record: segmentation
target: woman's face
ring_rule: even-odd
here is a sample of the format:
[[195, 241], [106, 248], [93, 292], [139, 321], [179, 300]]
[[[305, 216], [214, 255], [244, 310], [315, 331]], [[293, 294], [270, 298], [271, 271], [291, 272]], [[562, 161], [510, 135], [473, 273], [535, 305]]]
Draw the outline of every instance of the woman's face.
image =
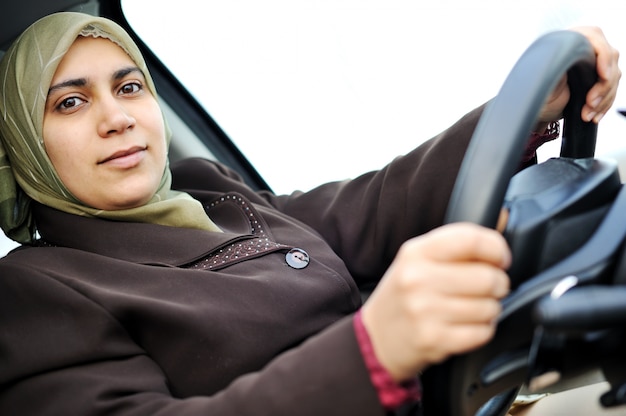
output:
[[89, 207], [105, 210], [117, 210], [141, 206], [150, 200], [158, 188], [165, 168], [167, 155], [164, 124], [161, 111], [156, 100], [147, 87], [144, 76], [131, 59], [118, 45], [105, 38], [79, 37], [64, 56], [54, 75], [48, 94], [44, 116], [43, 135], [46, 151], [58, 175], [70, 192]]

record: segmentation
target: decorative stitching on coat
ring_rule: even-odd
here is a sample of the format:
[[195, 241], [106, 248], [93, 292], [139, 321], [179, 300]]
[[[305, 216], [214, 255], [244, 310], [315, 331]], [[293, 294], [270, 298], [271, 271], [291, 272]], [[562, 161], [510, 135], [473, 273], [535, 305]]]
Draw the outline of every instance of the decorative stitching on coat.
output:
[[289, 246], [273, 242], [266, 238], [255, 238], [241, 242], [234, 243], [224, 248], [210, 254], [203, 259], [187, 266], [187, 268], [194, 269], [207, 269], [212, 270], [220, 267], [224, 267], [233, 263], [247, 259], [257, 257], [265, 253], [290, 248]]
[[292, 248], [286, 245], [274, 242], [269, 239], [266, 234], [262, 224], [256, 217], [254, 211], [243, 197], [238, 194], [227, 194], [210, 203], [207, 207], [207, 210], [226, 202], [233, 202], [241, 206], [250, 224], [250, 231], [256, 237], [245, 241], [239, 241], [231, 244], [217, 251], [210, 253], [207, 257], [185, 266], [186, 268], [195, 269], [205, 269], [214, 270], [247, 259], [257, 257], [268, 252]]

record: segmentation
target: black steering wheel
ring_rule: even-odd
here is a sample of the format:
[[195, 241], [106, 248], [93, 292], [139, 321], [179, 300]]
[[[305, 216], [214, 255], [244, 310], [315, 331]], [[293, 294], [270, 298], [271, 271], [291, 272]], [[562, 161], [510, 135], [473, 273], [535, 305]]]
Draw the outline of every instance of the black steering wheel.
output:
[[[448, 208], [446, 222], [470, 221], [494, 229], [502, 206], [510, 208], [509, 225], [504, 233], [513, 253], [512, 292], [502, 302], [503, 309], [494, 339], [483, 347], [464, 355], [456, 356], [427, 370], [422, 376], [424, 392], [423, 414], [437, 416], [504, 415], [521, 387], [539, 376], [554, 371], [563, 378], [595, 367], [606, 369], [607, 379], [615, 388], [614, 394], [607, 393], [604, 402], [614, 405], [622, 399], [617, 392], [626, 380], [626, 371], [608, 371], [623, 360], [619, 352], [626, 343], [622, 333], [626, 323], [626, 261], [622, 262], [626, 232], [626, 197], [614, 162], [594, 159], [597, 125], [582, 121], [580, 114], [587, 92], [596, 80], [594, 51], [585, 37], [573, 31], [556, 31], [543, 36], [530, 46], [515, 65], [498, 94], [487, 106], [477, 126], [460, 169]], [[526, 169], [515, 175], [530, 132], [537, 121], [542, 104], [566, 72], [571, 96], [565, 111], [561, 156]], [[587, 302], [592, 294], [594, 302]]]

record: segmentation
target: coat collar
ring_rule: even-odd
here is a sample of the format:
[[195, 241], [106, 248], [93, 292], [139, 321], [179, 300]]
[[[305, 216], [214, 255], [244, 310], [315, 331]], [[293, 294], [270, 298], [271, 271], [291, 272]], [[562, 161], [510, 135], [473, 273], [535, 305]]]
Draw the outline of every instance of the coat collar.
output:
[[201, 230], [173, 227], [144, 223], [119, 222], [95, 218], [82, 217], [62, 212], [35, 202], [33, 210], [39, 233], [45, 242], [52, 245], [78, 249], [110, 257], [141, 264], [156, 264], [168, 266], [179, 266], [193, 262], [220, 248], [237, 241], [253, 238], [251, 234], [245, 231], [245, 223], [236, 228], [243, 232], [209, 232]]

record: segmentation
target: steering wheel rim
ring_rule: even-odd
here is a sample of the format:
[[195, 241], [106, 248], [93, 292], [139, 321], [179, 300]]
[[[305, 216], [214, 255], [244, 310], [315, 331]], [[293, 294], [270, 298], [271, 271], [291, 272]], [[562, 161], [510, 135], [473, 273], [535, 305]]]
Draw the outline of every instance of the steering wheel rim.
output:
[[445, 223], [468, 221], [492, 228], [495, 227], [508, 183], [516, 171], [527, 141], [529, 133], [533, 128], [543, 104], [562, 76], [567, 72], [571, 98], [564, 112], [563, 146], [560, 154], [565, 157], [592, 157], [595, 150], [596, 124], [582, 121], [579, 115], [586, 98], [586, 93], [596, 80], [594, 51], [587, 39], [581, 34], [571, 31], [555, 31], [542, 36], [529, 47], [520, 58], [506, 79], [498, 94], [486, 107], [476, 128], [459, 171], [446, 214]]
[[[573, 31], [557, 31], [542, 36], [527, 49], [510, 72], [497, 96], [487, 105], [474, 133], [457, 177], [445, 218], [446, 223], [467, 221], [494, 228], [496, 224], [509, 182], [516, 171], [530, 132], [537, 120], [541, 107], [562, 76], [567, 72], [571, 98], [564, 112], [564, 125], [562, 139], [561, 156], [576, 158], [594, 157], [597, 128], [596, 124], [584, 122], [580, 116], [587, 92], [596, 80], [594, 50], [584, 36]], [[519, 388], [524, 381], [522, 372], [514, 372], [500, 381], [498, 386], [484, 389], [476, 382], [483, 365], [497, 353], [504, 358], [501, 365], [527, 359], [527, 352], [512, 351], [508, 356], [505, 349], [514, 345], [497, 338], [511, 332], [511, 325], [519, 325], [519, 320], [511, 323], [511, 314], [504, 313], [493, 341], [476, 351], [450, 359], [427, 370], [423, 376], [424, 392], [424, 414], [443, 416], [489, 415], [504, 415]], [[529, 318], [519, 333], [533, 334], [532, 322]], [[527, 305], [522, 313], [531, 315]]]

